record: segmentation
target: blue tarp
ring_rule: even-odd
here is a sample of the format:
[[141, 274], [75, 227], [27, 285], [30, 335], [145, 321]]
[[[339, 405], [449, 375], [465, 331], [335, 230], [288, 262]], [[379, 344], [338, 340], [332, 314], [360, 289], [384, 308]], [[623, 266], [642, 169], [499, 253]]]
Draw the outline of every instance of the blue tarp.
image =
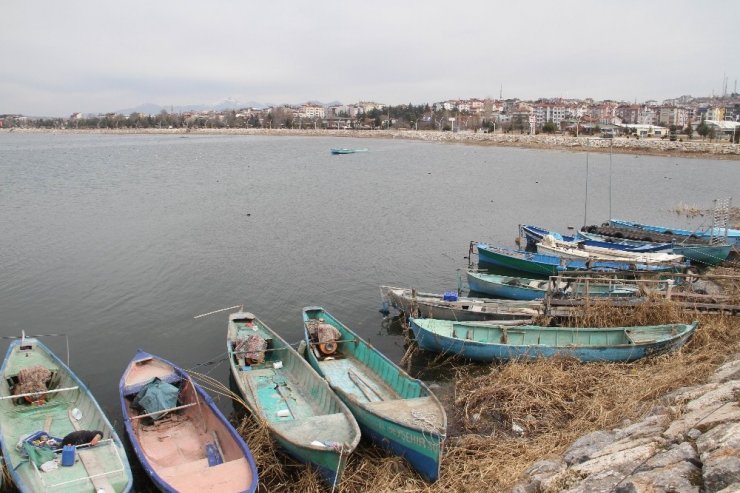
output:
[[[143, 387], [136, 396], [133, 402], [133, 406], [144, 410], [144, 414], [154, 413], [177, 406], [177, 400], [179, 391], [178, 387], [157, 378], [155, 378]], [[155, 420], [160, 419], [165, 414], [154, 414], [150, 417]]]

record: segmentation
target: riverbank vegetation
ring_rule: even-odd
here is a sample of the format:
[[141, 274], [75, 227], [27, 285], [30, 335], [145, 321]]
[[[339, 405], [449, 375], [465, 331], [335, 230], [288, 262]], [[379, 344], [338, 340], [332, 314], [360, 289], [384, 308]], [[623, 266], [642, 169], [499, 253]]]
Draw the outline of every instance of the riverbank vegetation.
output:
[[[656, 299], [636, 308], [614, 307], [605, 302], [594, 303], [570, 322], [580, 326], [599, 324], [604, 326], [658, 324], [699, 320], [699, 329], [686, 346], [676, 352], [631, 363], [580, 363], [572, 359], [560, 358], [492, 365], [468, 364], [453, 360], [434, 363], [448, 373], [452, 387], [446, 406], [451, 424], [439, 482], [428, 485], [399, 458], [391, 456], [363, 441], [351, 457], [343, 479], [334, 491], [350, 493], [369, 492], [445, 492], [508, 491], [533, 461], [561, 453], [577, 438], [597, 430], [612, 428], [645, 415], [659, 403], [661, 396], [681, 387], [702, 383], [730, 355], [740, 350], [740, 318], [727, 315], [698, 315], [663, 299]], [[262, 491], [317, 492], [330, 490], [303, 466], [286, 457], [273, 443], [265, 427], [250, 418], [244, 418], [241, 429], [256, 456], [262, 484]]]

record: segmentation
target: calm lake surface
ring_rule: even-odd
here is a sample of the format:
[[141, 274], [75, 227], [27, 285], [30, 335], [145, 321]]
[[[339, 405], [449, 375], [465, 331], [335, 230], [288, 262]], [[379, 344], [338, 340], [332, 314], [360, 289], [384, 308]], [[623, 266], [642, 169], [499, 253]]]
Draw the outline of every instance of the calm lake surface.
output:
[[[681, 204], [710, 208], [713, 199], [731, 197], [740, 183], [739, 162], [614, 154], [579, 153], [427, 143], [411, 141], [302, 137], [6, 134], [0, 135], [0, 336], [63, 333], [69, 336], [72, 367], [89, 386], [113, 422], [120, 425], [117, 385], [124, 368], [138, 347], [167, 358], [186, 369], [224, 355], [227, 311], [197, 320], [193, 316], [241, 303], [292, 343], [302, 338], [301, 308], [310, 305], [321, 305], [397, 362], [404, 353], [402, 335], [389, 334], [380, 312], [379, 284], [409, 286], [434, 293], [455, 289], [466, 267], [469, 242], [476, 239], [513, 248], [520, 222], [558, 230], [601, 222], [612, 216], [677, 227], [694, 227], [709, 218], [688, 219], [672, 211]], [[228, 366], [223, 363], [199, 368], [227, 384]], [[330, 147], [368, 147], [368, 153], [332, 156]], [[43, 340], [64, 358], [64, 338], [48, 338]]]

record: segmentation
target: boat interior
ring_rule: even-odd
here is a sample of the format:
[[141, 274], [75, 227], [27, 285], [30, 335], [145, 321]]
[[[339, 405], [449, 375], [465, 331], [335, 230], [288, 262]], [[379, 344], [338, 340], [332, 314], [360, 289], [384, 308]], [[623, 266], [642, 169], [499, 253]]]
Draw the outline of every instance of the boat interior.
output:
[[[130, 482], [129, 470], [125, 463], [126, 459], [121, 446], [113, 441], [110, 426], [85, 388], [65, 370], [44, 348], [39, 346], [31, 339], [16, 346], [5, 362], [2, 388], [0, 388], [3, 430], [3, 438], [7, 446], [6, 462], [12, 466], [25, 486], [35, 491], [51, 489], [55, 491], [123, 491]], [[27, 441], [50, 458], [49, 450], [59, 459], [61, 452], [61, 441], [67, 434], [78, 430], [101, 430], [104, 436], [95, 447], [79, 447], [76, 451], [76, 461], [72, 466], [55, 468], [44, 473], [39, 464], [29, 460], [24, 446], [10, 446]], [[43, 389], [35, 386], [29, 387], [23, 380], [30, 374], [36, 377], [35, 385], [43, 385]]]
[[[293, 441], [305, 443], [322, 442], [354, 443], [356, 431], [348, 420], [331, 391], [305, 360], [289, 348], [285, 341], [275, 336], [257, 320], [245, 319], [233, 319], [230, 324], [229, 341], [229, 352], [236, 369], [236, 376], [246, 398], [256, 408], [260, 410], [263, 417]], [[263, 341], [256, 344], [260, 349], [256, 351], [247, 351], [239, 348], [240, 341], [246, 341], [249, 336], [258, 337]]]
[[[232, 437], [227, 427], [203, 400], [202, 396], [197, 392], [191, 379], [165, 362], [152, 356], [132, 362], [126, 376], [124, 390], [128, 416], [141, 449], [152, 468], [161, 479], [177, 491], [245, 491], [252, 482], [251, 469], [238, 442]], [[174, 407], [147, 414], [134, 406], [134, 399], [139, 392], [156, 377], [178, 388], [177, 402]]]
[[439, 403], [419, 381], [410, 377], [365, 342], [357, 337], [329, 314], [320, 310], [307, 310], [306, 330], [311, 334], [310, 325], [318, 323], [322, 319], [336, 328], [340, 334], [335, 352], [328, 354], [322, 351], [319, 341], [310, 339], [308, 350], [312, 352], [330, 385], [345, 394], [349, 399], [366, 407], [374, 413], [394, 421], [408, 420], [412, 409], [415, 414], [423, 412], [434, 421], [433, 428], [439, 430], [446, 428], [446, 419]]

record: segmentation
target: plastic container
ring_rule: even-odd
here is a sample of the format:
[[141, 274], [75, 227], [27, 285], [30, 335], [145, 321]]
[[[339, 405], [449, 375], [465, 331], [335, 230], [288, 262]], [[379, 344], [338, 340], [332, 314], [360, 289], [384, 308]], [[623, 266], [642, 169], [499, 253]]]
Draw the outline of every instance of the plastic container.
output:
[[443, 300], [446, 301], [457, 301], [458, 299], [458, 295], [456, 291], [446, 291], [443, 296]]
[[65, 467], [73, 466], [75, 462], [75, 455], [76, 449], [74, 445], [65, 445], [62, 450], [61, 465]]

